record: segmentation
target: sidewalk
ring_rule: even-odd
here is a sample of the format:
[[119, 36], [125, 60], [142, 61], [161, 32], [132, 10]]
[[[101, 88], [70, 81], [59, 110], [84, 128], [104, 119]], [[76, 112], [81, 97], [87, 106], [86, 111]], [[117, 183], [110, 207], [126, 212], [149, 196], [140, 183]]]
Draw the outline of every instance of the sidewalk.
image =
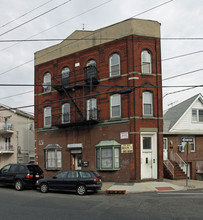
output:
[[173, 180], [165, 179], [162, 181], [152, 181], [148, 182], [130, 183], [121, 183], [107, 182], [103, 182], [103, 184], [102, 188], [99, 192], [105, 194], [103, 193], [116, 194], [134, 193], [149, 192], [154, 192], [159, 191], [163, 192], [170, 191], [177, 191], [195, 189], [203, 189], [203, 181], [193, 180], [188, 180], [188, 185], [186, 188], [186, 180]]

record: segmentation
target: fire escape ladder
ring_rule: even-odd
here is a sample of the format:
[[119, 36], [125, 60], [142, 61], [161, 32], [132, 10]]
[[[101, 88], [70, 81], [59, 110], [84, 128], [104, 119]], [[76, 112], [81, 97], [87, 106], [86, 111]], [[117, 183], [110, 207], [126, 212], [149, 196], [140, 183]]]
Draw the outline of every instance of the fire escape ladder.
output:
[[85, 121], [86, 119], [76, 104], [73, 99], [68, 92], [64, 87], [63, 85], [62, 88], [62, 89], [68, 98], [70, 99], [76, 110], [82, 119]]

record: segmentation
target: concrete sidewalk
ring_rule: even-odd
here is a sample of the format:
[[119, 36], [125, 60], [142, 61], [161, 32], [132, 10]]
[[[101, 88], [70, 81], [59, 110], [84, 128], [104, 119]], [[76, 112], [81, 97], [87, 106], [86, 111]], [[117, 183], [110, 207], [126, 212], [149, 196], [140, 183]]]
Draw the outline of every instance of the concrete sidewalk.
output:
[[102, 188], [99, 192], [105, 194], [103, 193], [116, 194], [134, 193], [149, 192], [153, 192], [157, 191], [161, 192], [172, 191], [177, 191], [193, 189], [203, 189], [203, 181], [193, 180], [188, 180], [188, 185], [186, 188], [186, 180], [173, 180], [165, 179], [162, 181], [152, 181], [148, 182], [130, 183], [121, 183], [107, 182], [103, 182], [103, 184]]

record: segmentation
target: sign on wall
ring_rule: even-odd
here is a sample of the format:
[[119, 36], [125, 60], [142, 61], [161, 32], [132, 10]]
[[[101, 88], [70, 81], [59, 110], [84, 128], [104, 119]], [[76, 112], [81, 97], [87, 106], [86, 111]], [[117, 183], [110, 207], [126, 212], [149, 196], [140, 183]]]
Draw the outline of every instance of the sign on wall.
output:
[[121, 147], [121, 153], [133, 153], [133, 144], [122, 144]]
[[128, 132], [120, 132], [120, 139], [128, 139]]

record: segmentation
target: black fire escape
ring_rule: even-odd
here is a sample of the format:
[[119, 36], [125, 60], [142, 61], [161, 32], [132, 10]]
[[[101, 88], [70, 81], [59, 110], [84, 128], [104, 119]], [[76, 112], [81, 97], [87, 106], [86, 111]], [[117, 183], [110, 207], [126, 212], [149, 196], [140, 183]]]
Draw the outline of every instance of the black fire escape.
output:
[[[81, 111], [81, 110], [76, 103], [76, 99], [72, 97], [72, 95], [75, 91], [79, 90], [88, 91], [91, 95], [93, 86], [97, 85], [99, 84], [98, 77], [98, 73], [96, 67], [97, 66], [91, 66], [91, 65], [84, 68], [84, 73], [77, 79], [71, 79], [71, 75], [55, 77], [54, 79], [54, 83], [53, 88], [58, 91], [59, 94], [65, 94], [68, 99], [70, 104], [74, 107], [76, 111], [79, 116], [79, 119], [73, 121], [73, 120], [70, 121], [66, 123], [64, 123], [63, 124], [61, 115], [57, 115], [57, 120], [54, 120], [54, 126], [61, 128], [72, 127], [74, 127], [92, 125], [99, 123], [99, 116], [97, 108], [91, 109], [93, 108], [90, 108], [88, 114], [88, 119], [87, 116], [87, 112], [85, 111]], [[83, 107], [83, 109], [87, 109], [84, 106]], [[70, 118], [70, 114], [68, 117]], [[70, 113], [71, 115], [71, 110]]]

